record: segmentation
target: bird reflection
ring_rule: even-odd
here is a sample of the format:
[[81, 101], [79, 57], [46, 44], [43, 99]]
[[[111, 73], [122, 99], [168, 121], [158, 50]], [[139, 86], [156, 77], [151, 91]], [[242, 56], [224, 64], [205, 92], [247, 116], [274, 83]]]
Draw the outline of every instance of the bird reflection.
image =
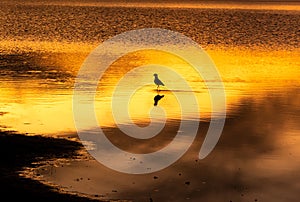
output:
[[160, 89], [159, 91], [159, 86], [164, 86], [164, 83], [158, 78], [158, 74], [156, 73], [155, 73], [152, 75], [156, 78], [154, 78], [154, 82], [157, 86], [157, 94], [154, 98], [154, 106], [157, 106], [158, 105], [158, 101], [162, 99], [164, 96], [165, 95], [159, 95]]
[[159, 100], [161, 100], [164, 96], [165, 95], [161, 95], [157, 94], [154, 98], [154, 106], [157, 106]]

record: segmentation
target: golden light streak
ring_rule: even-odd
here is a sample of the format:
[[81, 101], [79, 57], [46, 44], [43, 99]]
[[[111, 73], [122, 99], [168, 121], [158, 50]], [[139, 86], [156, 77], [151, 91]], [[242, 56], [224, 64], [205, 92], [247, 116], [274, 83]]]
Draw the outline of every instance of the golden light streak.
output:
[[[300, 68], [300, 49], [290, 50], [264, 50], [258, 47], [252, 49], [226, 47], [221, 48], [209, 47], [206, 50], [216, 65], [224, 82], [227, 99], [227, 114], [232, 113], [239, 104], [240, 100], [246, 97], [259, 101], [267, 92], [280, 90], [284, 91], [299, 84]], [[33, 79], [29, 77], [8, 78], [8, 82], [0, 82], [1, 106], [1, 111], [6, 113], [0, 117], [1, 125], [7, 126], [11, 129], [23, 132], [51, 134], [61, 132], [75, 131], [72, 110], [72, 79], [67, 82], [54, 79], [47, 80], [38, 77]], [[186, 71], [187, 65], [180, 59], [166, 54], [148, 51], [128, 55], [115, 62], [110, 68], [102, 80], [111, 84], [116, 83], [128, 69], [147, 63], [158, 63], [171, 67], [184, 75], [195, 91], [201, 90], [197, 95], [202, 115], [210, 111], [210, 102], [205, 83], [191, 71]], [[70, 72], [74, 77], [85, 58], [96, 45], [68, 44], [53, 44], [49, 42], [18, 43], [20, 54], [33, 51], [38, 52], [39, 56], [35, 62], [42, 65], [55, 67], [57, 72]], [[147, 86], [138, 91], [133, 97], [129, 107], [131, 115], [140, 118], [148, 112], [148, 108], [153, 102], [155, 91], [151, 90], [155, 86]], [[109, 102], [112, 90], [110, 86], [99, 84], [99, 93], [106, 92], [96, 96], [96, 113], [98, 117], [109, 117], [106, 124], [111, 124], [110, 106]], [[163, 92], [167, 95], [159, 103], [168, 110], [178, 110], [174, 95], [170, 92]], [[1, 43], [0, 48], [11, 46], [16, 46], [15, 44]], [[141, 79], [153, 80], [152, 75], [143, 75]], [[37, 50], [46, 50], [50, 47], [54, 47], [52, 52], [45, 52]], [[175, 117], [176, 112], [170, 115]], [[135, 58], [130, 61], [130, 57]]]

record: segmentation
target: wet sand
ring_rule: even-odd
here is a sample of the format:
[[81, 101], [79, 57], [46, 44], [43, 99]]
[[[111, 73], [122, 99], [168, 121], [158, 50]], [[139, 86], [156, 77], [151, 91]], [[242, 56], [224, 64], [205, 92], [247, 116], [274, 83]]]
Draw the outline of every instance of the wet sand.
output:
[[83, 147], [79, 142], [65, 139], [61, 139], [39, 136], [28, 136], [25, 134], [20, 134], [13, 132], [6, 131], [8, 132], [0, 131], [0, 153], [1, 157], [0, 180], [1, 183], [0, 188], [0, 193], [3, 198], [13, 201], [66, 201], [64, 202], [72, 201], [76, 202], [91, 201], [100, 201], [90, 199], [74, 194], [70, 194], [58, 192], [57, 188], [43, 184], [43, 183], [32, 179], [20, 176], [20, 172], [26, 167], [36, 167], [35, 163], [48, 161], [55, 159], [71, 159], [78, 158], [78, 154], [77, 151]]

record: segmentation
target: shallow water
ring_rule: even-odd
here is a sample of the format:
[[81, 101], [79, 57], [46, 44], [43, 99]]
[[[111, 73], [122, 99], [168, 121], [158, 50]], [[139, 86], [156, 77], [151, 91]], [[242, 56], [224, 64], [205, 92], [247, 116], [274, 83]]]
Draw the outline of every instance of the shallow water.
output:
[[[300, 155], [299, 148], [299, 88], [278, 93], [268, 92], [258, 100], [253, 97], [243, 97], [231, 116], [227, 118], [221, 138], [212, 153], [206, 159], [198, 160], [198, 153], [209, 123], [200, 123], [200, 129], [195, 142], [181, 159], [164, 170], [142, 175], [123, 174], [109, 169], [93, 159], [88, 155], [80, 160], [57, 162], [52, 166], [48, 164], [32, 171], [35, 176], [47, 183], [53, 183], [61, 186], [61, 190], [77, 193], [100, 199], [127, 199], [133, 201], [147, 201], [151, 198], [155, 201], [197, 201], [201, 200], [210, 201], [294, 201], [298, 200]], [[113, 128], [106, 131], [111, 141], [121, 148], [131, 152], [152, 152], [149, 148], [157, 150], [167, 145], [172, 137], [160, 136], [147, 142], [137, 142], [122, 138], [120, 132]], [[169, 126], [169, 134], [176, 132], [176, 122]], [[130, 157], [134, 160], [135, 154]]]
[[[0, 122], [1, 128], [34, 135], [39, 134], [54, 136], [76, 136], [72, 107], [74, 80], [83, 62], [90, 52], [101, 42], [119, 33], [133, 29], [151, 27], [159, 27], [181, 32], [199, 43], [209, 55], [215, 64], [222, 78], [226, 94], [226, 122], [221, 138], [212, 153], [201, 161], [197, 157], [210, 121], [211, 105], [207, 87], [204, 82], [195, 75], [183, 61], [167, 54], [148, 51], [130, 54], [114, 63], [100, 83], [95, 99], [96, 114], [100, 124], [104, 126], [106, 134], [115, 145], [133, 153], [148, 153], [162, 148], [170, 143], [178, 129], [180, 109], [173, 92], [183, 96], [189, 92], [185, 89], [168, 89], [167, 85], [159, 93], [165, 95], [158, 103], [168, 114], [168, 121], [166, 127], [158, 137], [147, 140], [136, 140], [121, 133], [115, 126], [111, 111], [110, 100], [117, 81], [130, 69], [146, 63], [155, 63], [159, 62], [180, 72], [190, 84], [199, 104], [201, 113], [199, 130], [195, 141], [183, 157], [166, 169], [146, 175], [129, 175], [116, 172], [105, 167], [87, 155], [87, 159], [76, 161], [69, 160], [61, 164], [56, 162], [54, 166], [45, 166], [33, 171], [38, 173], [40, 179], [61, 186], [61, 190], [72, 191], [98, 198], [119, 198], [137, 201], [149, 201], [150, 197], [155, 201], [294, 201], [298, 201], [300, 156], [299, 121], [299, 78], [300, 74], [299, 25], [300, 15], [297, 9], [288, 10], [280, 9], [273, 10], [259, 9], [251, 10], [229, 9], [179, 8], [119, 7], [55, 5], [16, 5], [12, 3], [1, 3], [0, 20], [6, 26], [0, 26], [0, 69]], [[152, 74], [141, 72], [134, 79], [141, 79], [150, 83], [134, 93], [129, 108], [133, 121], [140, 126], [146, 126], [149, 122], [149, 109], [153, 108], [153, 98], [157, 93]], [[164, 82], [169, 83], [173, 80], [162, 72], [158, 75]], [[195, 114], [190, 114], [189, 121], [194, 121]]]
[[[1, 126], [11, 130], [27, 133], [35, 133], [55, 135], [75, 132], [72, 108], [74, 78], [87, 53], [24, 53], [22, 54], [6, 54], [1, 56], [1, 113]], [[226, 91], [227, 111], [229, 117], [236, 113], [234, 109], [240, 106], [240, 101], [245, 97], [250, 97], [259, 100], [267, 93], [281, 94], [292, 88], [298, 88], [299, 62], [299, 52], [282, 50], [276, 51], [252, 50], [228, 48], [224, 49], [211, 49], [207, 51], [216, 65], [223, 80]], [[148, 111], [153, 105], [153, 97], [157, 94], [155, 85], [152, 85], [153, 77], [150, 73], [144, 75], [142, 79], [150, 83], [132, 98], [132, 106], [140, 105], [130, 110], [137, 119], [148, 116]], [[106, 89], [105, 94], [101, 88], [96, 97], [96, 107], [99, 118], [110, 112], [110, 98], [114, 86], [122, 73], [116, 63], [114, 67], [118, 72], [109, 72], [105, 81], [110, 80], [110, 84], [100, 87]], [[205, 120], [209, 119], [210, 107], [210, 100], [207, 88], [204, 82], [190, 75], [190, 79], [201, 108], [201, 117]], [[161, 91], [166, 97], [159, 102], [166, 108], [168, 113], [175, 118], [180, 112], [173, 95], [168, 91]], [[113, 123], [112, 117], [107, 120], [107, 116], [102, 124], [110, 127]], [[181, 71], [185, 71], [185, 66], [178, 63]], [[161, 75], [162, 79], [168, 81], [168, 77]], [[129, 68], [127, 62], [122, 61], [123, 65]], [[153, 62], [161, 59], [152, 57]], [[146, 62], [142, 60], [136, 65]], [[175, 93], [185, 94], [184, 91]], [[63, 118], [59, 120], [58, 115]]]

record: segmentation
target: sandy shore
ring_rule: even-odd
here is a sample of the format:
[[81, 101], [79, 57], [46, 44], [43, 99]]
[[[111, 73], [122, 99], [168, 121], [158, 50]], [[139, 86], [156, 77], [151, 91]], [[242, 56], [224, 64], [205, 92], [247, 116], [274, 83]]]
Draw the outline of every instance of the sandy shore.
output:
[[100, 201], [93, 199], [89, 199], [81, 196], [62, 193], [60, 193], [52, 187], [45, 185], [40, 182], [28, 178], [20, 177], [19, 172], [25, 167], [31, 167], [35, 163], [42, 160], [44, 161], [56, 158], [72, 158], [79, 154], [76, 152], [83, 146], [78, 142], [65, 139], [61, 139], [38, 136], [28, 136], [11, 132], [6, 132], [0, 131], [0, 138], [1, 163], [0, 172], [0, 193], [3, 198], [7, 198], [11, 201], [16, 201], [20, 200], [25, 201], [62, 201], [66, 202], [70, 201], [74, 202], [85, 201]]

